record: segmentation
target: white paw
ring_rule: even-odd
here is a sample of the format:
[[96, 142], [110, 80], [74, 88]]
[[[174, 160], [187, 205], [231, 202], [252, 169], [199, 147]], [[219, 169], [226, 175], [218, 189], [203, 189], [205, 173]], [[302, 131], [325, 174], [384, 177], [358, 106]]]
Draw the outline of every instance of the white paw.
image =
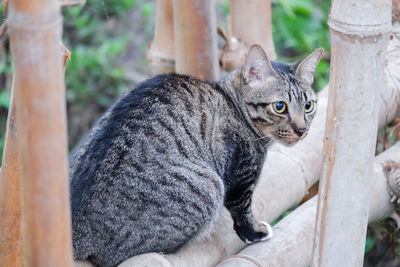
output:
[[271, 239], [273, 236], [273, 232], [272, 228], [270, 224], [264, 221], [262, 221], [259, 223], [263, 225], [267, 228], [268, 234], [267, 236], [261, 239], [261, 241], [265, 241]]

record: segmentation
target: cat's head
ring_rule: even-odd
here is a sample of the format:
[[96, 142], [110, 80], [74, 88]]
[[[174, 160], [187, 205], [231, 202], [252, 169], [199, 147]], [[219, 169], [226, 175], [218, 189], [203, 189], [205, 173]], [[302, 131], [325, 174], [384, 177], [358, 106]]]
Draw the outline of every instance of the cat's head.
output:
[[289, 145], [293, 144], [302, 139], [306, 136], [313, 118], [316, 112], [317, 104], [317, 96], [311, 87], [313, 80], [313, 74], [318, 63], [323, 54], [323, 48], [317, 49], [304, 59], [291, 64], [269, 61], [263, 49], [258, 45], [253, 45], [250, 49], [244, 65], [241, 72], [241, 84], [239, 89], [244, 101], [245, 106], [252, 122], [261, 137], [265, 137]]

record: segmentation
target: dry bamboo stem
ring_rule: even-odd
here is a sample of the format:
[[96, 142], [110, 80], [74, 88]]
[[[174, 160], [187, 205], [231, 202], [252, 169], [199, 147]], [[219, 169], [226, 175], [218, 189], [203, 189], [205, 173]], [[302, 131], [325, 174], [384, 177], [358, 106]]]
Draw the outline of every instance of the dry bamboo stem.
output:
[[[264, 266], [297, 267], [310, 265], [312, 252], [313, 240], [313, 235], [317, 206], [317, 196], [315, 196], [286, 217], [274, 227], [274, 238], [267, 242], [263, 242], [254, 244], [241, 251], [239, 254], [253, 258], [258, 262]], [[368, 216], [368, 221], [372, 222], [389, 217], [394, 210], [394, 207], [390, 200], [391, 198], [389, 191], [385, 169], [387, 162], [392, 161], [400, 163], [400, 143], [398, 143], [375, 158], [373, 172], [373, 185], [371, 189]], [[255, 266], [242, 259], [235, 258], [223, 261], [218, 267], [228, 266], [247, 267]], [[342, 229], [347, 228], [343, 224]]]
[[18, 160], [16, 132], [16, 103], [14, 94], [15, 92], [12, 88], [11, 92], [10, 105], [7, 124], [2, 166], [0, 174], [0, 216], [1, 220], [0, 235], [0, 266], [12, 266], [19, 267], [23, 266], [22, 247], [21, 222], [20, 183]]
[[173, 0], [174, 20], [175, 54], [175, 64], [176, 72], [187, 74], [203, 79], [212, 80], [217, 80], [219, 76], [218, 51], [217, 46], [217, 32], [215, 8], [215, 4], [214, 0], [194, 0], [190, 1], [184, 0]]
[[175, 72], [174, 47], [174, 34], [173, 13], [172, 0], [157, 0], [156, 13], [156, 22], [153, 41], [150, 45], [147, 52], [147, 57], [149, 61], [154, 75], [164, 73]]
[[271, 22], [271, 5], [270, 0], [250, 0], [246, 1], [240, 0], [231, 0], [231, 4], [230, 4], [232, 35], [246, 42], [248, 45], [257, 44], [261, 45], [270, 59], [275, 60], [276, 58], [276, 54], [273, 42]]
[[[380, 87], [383, 83], [384, 62], [389, 32], [391, 25], [391, 1], [370, 1], [366, 4], [357, 4], [352, 0], [335, 0], [333, 4], [329, 22], [331, 30], [332, 49], [331, 66], [331, 77], [329, 95], [329, 102], [326, 127], [326, 136], [324, 142], [324, 155], [323, 170], [319, 190], [319, 196], [313, 254], [312, 266], [362, 266], [365, 246], [365, 238], [367, 229], [369, 194], [372, 181], [372, 172], [378, 121], [378, 100]], [[364, 14], [357, 17], [353, 14]]]
[[60, 53], [61, 31], [61, 18], [58, 2], [51, 0], [37, 1], [21, 0], [12, 0], [10, 4], [8, 21], [11, 51], [13, 55], [15, 81], [14, 86], [17, 105], [17, 131], [20, 174], [22, 214], [22, 224], [24, 248], [24, 265], [29, 266], [72, 266], [72, 251], [70, 221], [67, 151], [65, 96], [63, 78], [62, 59]]

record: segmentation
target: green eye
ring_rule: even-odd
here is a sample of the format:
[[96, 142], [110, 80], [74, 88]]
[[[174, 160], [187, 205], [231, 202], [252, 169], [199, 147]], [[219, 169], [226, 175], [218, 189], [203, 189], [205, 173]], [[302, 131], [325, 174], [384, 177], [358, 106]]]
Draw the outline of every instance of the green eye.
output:
[[273, 108], [275, 112], [279, 114], [283, 113], [286, 109], [286, 103], [281, 101], [277, 101], [279, 102], [274, 102], [273, 104]]
[[309, 113], [313, 111], [314, 109], [314, 101], [309, 101], [305, 104], [304, 109], [305, 113]]

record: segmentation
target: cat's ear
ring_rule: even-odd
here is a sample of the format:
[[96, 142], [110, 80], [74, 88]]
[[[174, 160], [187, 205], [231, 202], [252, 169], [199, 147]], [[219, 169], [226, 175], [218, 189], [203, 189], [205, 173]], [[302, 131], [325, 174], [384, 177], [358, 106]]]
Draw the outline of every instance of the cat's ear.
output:
[[266, 80], [269, 77], [276, 74], [266, 54], [261, 46], [254, 44], [256, 45], [252, 45], [246, 58], [245, 63], [243, 69], [243, 76], [246, 82], [249, 84], [253, 82], [262, 81]]
[[313, 75], [317, 65], [322, 57], [324, 52], [324, 48], [318, 48], [308, 56], [302, 60], [295, 63], [294, 62], [295, 72], [295, 77], [301, 81], [302, 81], [310, 85], [313, 83]]

